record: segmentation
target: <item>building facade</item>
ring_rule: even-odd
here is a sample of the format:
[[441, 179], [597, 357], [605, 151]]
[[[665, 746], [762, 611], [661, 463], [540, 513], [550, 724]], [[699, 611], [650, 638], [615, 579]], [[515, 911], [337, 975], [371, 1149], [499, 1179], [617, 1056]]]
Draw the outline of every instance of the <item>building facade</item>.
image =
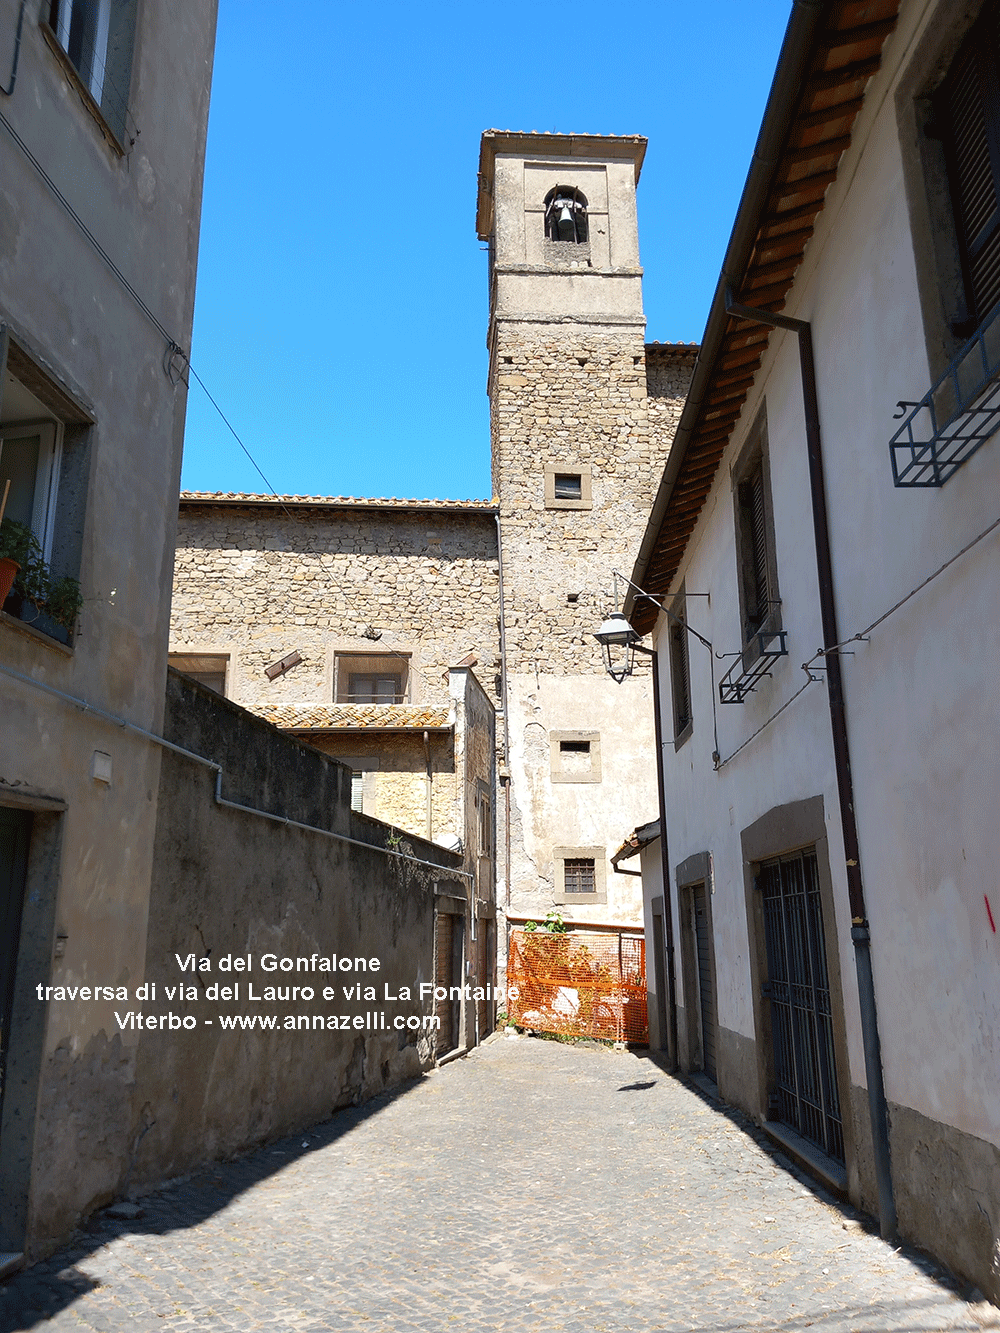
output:
[[[499, 687], [495, 508], [483, 502], [396, 501], [185, 493], [181, 496], [172, 616], [170, 664], [351, 769], [353, 808], [412, 835], [460, 852], [468, 889], [459, 932], [447, 926], [470, 980], [491, 981], [496, 971], [496, 709]], [[440, 1049], [471, 1046], [493, 1029], [493, 1005], [462, 1006], [455, 1038]]]
[[[456, 802], [484, 810], [476, 848], [488, 845], [496, 867], [493, 888], [500, 919], [541, 921], [553, 910], [569, 921], [633, 925], [641, 922], [641, 893], [610, 859], [622, 831], [656, 812], [650, 676], [617, 685], [606, 676], [593, 632], [612, 603], [614, 568], [625, 570], [655, 491], [698, 349], [690, 345], [645, 344], [635, 194], [645, 139], [490, 133], [483, 135], [477, 229], [490, 243], [489, 381], [494, 499], [490, 503], [186, 494], [181, 500], [170, 660], [272, 722], [309, 740], [353, 768], [357, 807], [425, 838], [470, 840]], [[462, 773], [446, 676], [466, 662], [496, 710], [496, 766], [487, 808], [483, 773]], [[573, 234], [562, 238], [551, 203], [561, 189], [572, 194]]]
[[[158, 731], [162, 720], [176, 501], [185, 411], [184, 352], [190, 337], [215, 18], [211, 2], [180, 14], [130, 0], [111, 0], [100, 7], [73, 0], [42, 4], [1, 0], [0, 28], [16, 37], [0, 100], [0, 491], [7, 491], [8, 514], [31, 529], [54, 574], [78, 579], [84, 603], [73, 628], [61, 627], [15, 595], [0, 614], [0, 887], [4, 929], [0, 971], [0, 1245], [4, 1262], [51, 1249], [87, 1210], [115, 1196], [131, 1157], [136, 1034], [118, 1030], [114, 988], [135, 988], [143, 978], [160, 753], [141, 733]], [[87, 1003], [60, 1003], [38, 984], [103, 989]]]
[[864, 7], [838, 2], [794, 14], [709, 322], [701, 361], [632, 577], [653, 599], [636, 594], [628, 613], [658, 649], [661, 715], [675, 722], [663, 739], [667, 883], [650, 856], [646, 917], [658, 1034], [684, 1069], [702, 1071], [803, 1164], [903, 1236], [932, 1252], [997, 1300], [1000, 1295], [1000, 1126], [995, 1035], [1000, 1024], [996, 914], [998, 727], [990, 664], [998, 602], [997, 308], [995, 215], [974, 213], [973, 186], [992, 201], [1000, 187], [989, 144], [1000, 141], [988, 82], [996, 77], [998, 7], [882, 1]]
[[635, 192], [647, 141], [639, 137], [489, 133], [482, 136], [477, 234], [489, 243], [490, 305], [488, 333], [493, 482], [499, 513], [504, 681], [504, 823], [508, 914], [542, 920], [553, 907], [567, 919], [629, 924], [640, 920], [635, 882], [611, 862], [622, 832], [656, 811], [652, 701], [649, 674], [617, 684], [607, 676], [593, 632], [612, 605], [614, 569], [627, 572], [661, 473], [697, 348], [645, 343]]

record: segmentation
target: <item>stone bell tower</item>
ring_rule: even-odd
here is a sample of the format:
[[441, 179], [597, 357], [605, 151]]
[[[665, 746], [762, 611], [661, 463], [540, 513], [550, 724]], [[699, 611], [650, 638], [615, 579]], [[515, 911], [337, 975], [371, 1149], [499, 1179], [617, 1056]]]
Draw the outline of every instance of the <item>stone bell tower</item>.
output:
[[643, 919], [639, 881], [616, 871], [609, 858], [633, 828], [658, 816], [654, 731], [648, 658], [619, 686], [606, 675], [593, 631], [611, 606], [612, 570], [631, 571], [676, 423], [695, 349], [670, 349], [683, 364], [665, 379], [669, 392], [654, 399], [648, 389], [635, 191], [647, 142], [643, 138], [487, 131], [481, 145], [477, 226], [480, 238], [489, 242], [490, 306], [488, 330], [493, 486], [500, 507], [509, 785], [498, 814], [499, 869], [507, 882], [510, 915], [542, 919], [554, 906], [567, 920], [636, 923]]

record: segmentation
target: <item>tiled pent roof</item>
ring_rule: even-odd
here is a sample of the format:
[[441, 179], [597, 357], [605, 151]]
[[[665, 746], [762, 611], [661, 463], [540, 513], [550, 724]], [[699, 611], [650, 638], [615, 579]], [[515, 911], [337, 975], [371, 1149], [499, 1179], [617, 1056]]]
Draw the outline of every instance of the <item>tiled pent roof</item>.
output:
[[300, 704], [256, 705], [250, 704], [249, 710], [277, 727], [288, 730], [311, 731], [346, 729], [383, 730], [419, 730], [435, 728], [446, 728], [450, 726], [450, 710], [446, 707], [421, 707], [409, 705], [306, 705]]
[[304, 495], [278, 495], [254, 493], [182, 491], [179, 496], [181, 504], [248, 505], [272, 508], [303, 507], [315, 508], [412, 510], [436, 512], [453, 511], [491, 514], [496, 511], [496, 502], [483, 500], [452, 500], [380, 497], [348, 497]]

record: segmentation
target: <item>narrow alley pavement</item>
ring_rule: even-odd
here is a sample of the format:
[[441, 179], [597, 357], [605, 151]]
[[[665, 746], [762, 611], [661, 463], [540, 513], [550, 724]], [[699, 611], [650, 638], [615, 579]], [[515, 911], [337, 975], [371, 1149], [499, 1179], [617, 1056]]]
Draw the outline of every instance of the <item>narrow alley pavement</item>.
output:
[[330, 1122], [232, 1163], [212, 1167], [140, 1201], [143, 1213], [134, 1219], [95, 1218], [71, 1248], [2, 1285], [0, 1328], [113, 1333], [208, 1330], [397, 1333], [457, 1328], [467, 1333], [629, 1333], [640, 1330], [811, 1330], [815, 1333], [876, 1333], [997, 1326], [994, 1307], [969, 1304], [927, 1259], [888, 1247], [853, 1215], [789, 1172], [731, 1117], [639, 1054], [499, 1037], [394, 1096], [336, 1115]]

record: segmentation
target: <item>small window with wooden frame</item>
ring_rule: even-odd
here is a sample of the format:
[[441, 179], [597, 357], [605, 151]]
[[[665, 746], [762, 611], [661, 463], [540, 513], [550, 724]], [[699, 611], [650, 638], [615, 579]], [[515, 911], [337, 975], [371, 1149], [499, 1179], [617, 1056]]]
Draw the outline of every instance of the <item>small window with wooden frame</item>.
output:
[[394, 653], [338, 653], [336, 657], [335, 676], [335, 702], [344, 704], [367, 705], [386, 705], [407, 703], [409, 699], [409, 655]]
[[169, 653], [168, 660], [170, 666], [190, 677], [219, 695], [226, 696], [228, 680], [230, 659], [227, 653], [175, 653]]
[[545, 463], [544, 468], [544, 503], [546, 509], [564, 509], [587, 510], [592, 508], [591, 468], [589, 464], [575, 463]]
[[742, 644], [753, 649], [761, 633], [776, 633], [781, 625], [767, 441], [766, 421], [762, 412], [750, 435], [732, 473], [735, 514], [736, 555], [741, 618]]

